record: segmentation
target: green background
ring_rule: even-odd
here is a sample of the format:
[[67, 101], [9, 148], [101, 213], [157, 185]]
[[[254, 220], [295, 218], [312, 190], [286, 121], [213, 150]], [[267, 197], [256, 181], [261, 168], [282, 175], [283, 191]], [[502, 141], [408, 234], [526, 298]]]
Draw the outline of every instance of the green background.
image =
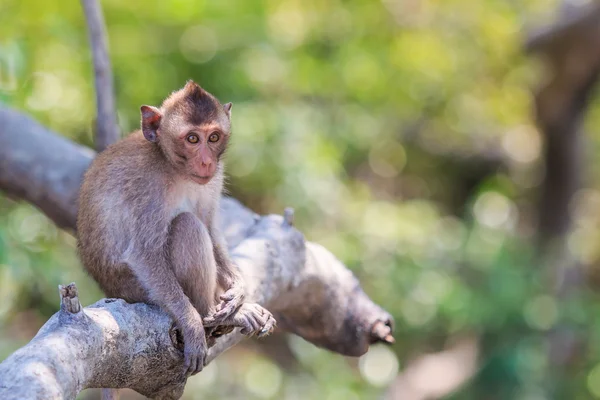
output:
[[[569, 249], [584, 267], [586, 280], [567, 301], [555, 299], [552, 273], [533, 260], [537, 194], [544, 177], [540, 162], [544, 142], [532, 119], [531, 89], [540, 84], [545, 70], [539, 61], [526, 58], [521, 51], [527, 31], [552, 19], [556, 1], [459, 0], [147, 1], [102, 1], [107, 23], [121, 128], [125, 132], [138, 128], [140, 104], [159, 105], [163, 98], [192, 78], [224, 102], [233, 101], [233, 137], [227, 157], [230, 193], [258, 213], [281, 213], [287, 205], [296, 210], [296, 225], [311, 240], [325, 245], [359, 277], [367, 294], [395, 316], [397, 345], [390, 347], [377, 346], [359, 360], [328, 353], [292, 336], [282, 342], [292, 351], [283, 364], [269, 357], [254, 343], [235, 347], [190, 381], [185, 398], [262, 399], [376, 399], [419, 385], [453, 399], [600, 399], [600, 304], [597, 291], [600, 253], [600, 172], [595, 162], [600, 146], [596, 122], [600, 117], [595, 103], [587, 121], [585, 188], [576, 194], [572, 210], [574, 225], [568, 240]], [[0, 4], [0, 102], [28, 113], [56, 132], [84, 144], [92, 145], [95, 109], [91, 61], [84, 17], [78, 1], [3, 0]], [[103, 297], [95, 284], [83, 273], [75, 252], [75, 239], [57, 228], [31, 206], [0, 197], [0, 361], [28, 341], [58, 307], [57, 284], [77, 281], [84, 306]], [[577, 345], [566, 360], [555, 361], [550, 352], [551, 337], [557, 326], [568, 326]], [[454, 376], [464, 377], [456, 391], [451, 391]]]

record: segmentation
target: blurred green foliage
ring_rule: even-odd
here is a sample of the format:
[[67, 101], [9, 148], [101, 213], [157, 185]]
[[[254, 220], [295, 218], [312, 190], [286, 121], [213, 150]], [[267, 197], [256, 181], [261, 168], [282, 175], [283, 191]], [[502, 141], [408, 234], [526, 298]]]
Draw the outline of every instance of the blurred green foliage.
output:
[[[303, 1], [235, 0], [223, 2], [194, 0], [152, 1], [148, 2], [107, 0], [102, 2], [107, 22], [118, 100], [119, 121], [124, 132], [137, 129], [141, 104], [155, 104], [191, 77], [223, 101], [233, 101], [233, 144], [228, 156], [229, 192], [259, 213], [281, 212], [285, 206], [295, 207], [297, 224], [307, 237], [328, 247], [358, 275], [367, 293], [395, 316], [397, 344], [390, 349], [378, 347], [358, 361], [321, 351], [295, 337], [288, 343], [302, 368], [291, 373], [254, 350], [240, 345], [190, 381], [186, 397], [211, 395], [215, 398], [377, 399], [397, 376], [396, 385], [421, 355], [451, 349], [454, 342], [471, 337], [476, 345], [477, 373], [450, 398], [457, 399], [491, 399], [600, 398], [600, 304], [597, 293], [586, 286], [565, 301], [555, 299], [551, 272], [532, 262], [536, 190], [543, 178], [540, 162], [542, 140], [531, 119], [531, 89], [540, 81], [543, 70], [521, 54], [525, 28], [545, 22], [557, 6], [555, 1], [460, 0]], [[0, 4], [0, 102], [24, 110], [54, 130], [78, 142], [91, 145], [94, 114], [94, 83], [84, 18], [78, 2], [3, 0]], [[77, 281], [84, 305], [101, 298], [101, 292], [82, 271], [76, 256], [73, 237], [59, 230], [31, 206], [0, 197], [0, 360], [25, 343], [58, 307], [57, 284]], [[588, 189], [578, 194], [574, 207], [575, 227], [569, 247], [593, 277], [600, 257], [600, 200], [598, 166], [590, 165]], [[579, 343], [567, 363], [552, 364], [549, 343], [554, 327], [567, 324]], [[466, 366], [465, 360], [431, 372], [431, 385]], [[600, 149], [600, 139], [592, 135], [588, 156]], [[592, 109], [590, 122], [600, 119], [598, 108]]]

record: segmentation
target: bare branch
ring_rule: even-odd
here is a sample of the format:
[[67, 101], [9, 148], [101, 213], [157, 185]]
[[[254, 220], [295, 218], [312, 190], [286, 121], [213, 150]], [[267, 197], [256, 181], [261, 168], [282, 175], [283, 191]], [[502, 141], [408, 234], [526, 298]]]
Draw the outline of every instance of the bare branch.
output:
[[95, 79], [97, 113], [96, 120], [96, 150], [101, 151], [111, 144], [117, 141], [120, 137], [116, 114], [116, 104], [114, 96], [113, 78], [110, 60], [108, 52], [108, 42], [103, 14], [98, 0], [81, 0], [87, 22], [89, 37], [93, 60]]
[[[178, 398], [184, 388], [186, 379], [183, 375], [181, 343], [177, 341], [178, 335], [173, 334], [173, 321], [158, 308], [143, 304], [129, 304], [122, 300], [104, 299], [87, 308], [75, 312], [71, 305], [78, 304], [76, 287], [72, 284], [61, 288], [62, 305], [60, 311], [51, 318], [29, 344], [16, 352], [0, 364], [0, 399], [38, 398], [74, 398], [84, 388], [131, 388], [149, 397]], [[248, 229], [244, 230], [246, 237], [231, 251], [233, 259], [242, 271], [247, 287], [247, 300], [261, 304], [275, 313], [289, 331], [296, 332], [314, 343], [341, 353], [356, 356], [363, 354], [373, 340], [371, 334], [375, 326], [390, 324], [390, 316], [369, 300], [359, 287], [355, 277], [336, 259], [322, 247], [309, 244], [306, 249], [303, 236], [295, 229], [284, 222], [281, 216], [272, 215], [260, 218]], [[209, 352], [209, 362], [244, 338], [236, 331], [219, 339]], [[230, 215], [248, 211], [232, 202], [227, 210]]]
[[[78, 303], [74, 284], [61, 288], [61, 310], [50, 319], [31, 342], [0, 364], [0, 398], [55, 398], [58, 392], [61, 398], [75, 398], [78, 392], [86, 388], [131, 388], [149, 397], [166, 396], [174, 397], [183, 390], [186, 380], [183, 371], [181, 344], [177, 342], [177, 335], [171, 335], [173, 324], [171, 319], [157, 308], [143, 304], [131, 304], [115, 299], [105, 299], [76, 313], [69, 309], [74, 300]], [[282, 225], [282, 219], [279, 215], [260, 218], [246, 237], [232, 252], [233, 259], [241, 268], [248, 286], [247, 298], [275, 309], [276, 298], [284, 291], [278, 290], [279, 285], [291, 286], [293, 280], [303, 280], [304, 260], [303, 236], [295, 229]], [[209, 352], [209, 361], [239, 341], [244, 337], [235, 332], [218, 340]], [[265, 246], [275, 250], [272, 257], [264, 257]], [[286, 309], [278, 308], [284, 314]]]
[[87, 148], [76, 144], [48, 130], [29, 117], [21, 113], [0, 107], [0, 189], [12, 196], [24, 199], [36, 206], [57, 224], [61, 228], [75, 230], [78, 192], [83, 175], [94, 156], [94, 152]]

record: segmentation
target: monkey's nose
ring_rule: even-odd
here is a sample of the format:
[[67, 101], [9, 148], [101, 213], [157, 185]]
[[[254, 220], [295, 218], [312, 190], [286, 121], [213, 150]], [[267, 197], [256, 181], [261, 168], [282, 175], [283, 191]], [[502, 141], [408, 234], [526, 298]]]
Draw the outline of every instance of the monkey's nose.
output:
[[209, 159], [208, 161], [202, 160], [201, 162], [201, 166], [205, 168], [210, 168], [212, 165], [212, 163]]
[[213, 165], [212, 161], [208, 160], [202, 160], [200, 164], [197, 168], [197, 174], [203, 177], [207, 177], [212, 176], [214, 172], [213, 169]]

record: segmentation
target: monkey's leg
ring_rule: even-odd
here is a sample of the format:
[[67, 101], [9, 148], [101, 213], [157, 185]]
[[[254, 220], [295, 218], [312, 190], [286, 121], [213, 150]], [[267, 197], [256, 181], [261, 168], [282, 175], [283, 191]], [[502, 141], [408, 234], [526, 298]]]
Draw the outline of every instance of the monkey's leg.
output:
[[241, 333], [249, 336], [256, 335], [260, 337], [270, 334], [274, 329], [276, 325], [276, 321], [270, 312], [258, 304], [254, 303], [245, 303], [237, 309], [236, 312], [224, 320], [216, 321], [212, 315], [204, 319], [205, 326], [209, 327], [218, 325], [220, 327], [242, 327]]
[[175, 217], [171, 224], [169, 235], [169, 242], [170, 262], [177, 279], [185, 294], [197, 310], [202, 318], [213, 313], [215, 304], [215, 295], [217, 283], [217, 267], [214, 256], [211, 239], [208, 231], [204, 224], [194, 215], [190, 213], [183, 213]]

